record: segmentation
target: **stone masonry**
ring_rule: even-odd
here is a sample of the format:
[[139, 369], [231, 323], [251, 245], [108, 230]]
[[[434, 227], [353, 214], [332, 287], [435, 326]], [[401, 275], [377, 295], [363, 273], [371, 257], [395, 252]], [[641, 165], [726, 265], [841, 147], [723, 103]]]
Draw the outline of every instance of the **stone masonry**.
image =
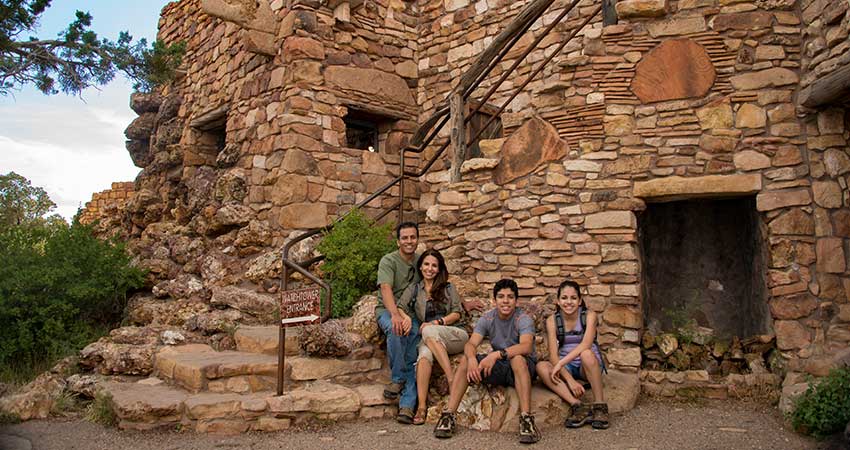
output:
[[[850, 119], [841, 98], [813, 108], [798, 105], [800, 92], [848, 66], [850, 14], [845, 0], [618, 0], [616, 24], [605, 26], [597, 15], [499, 115], [503, 137], [477, 142], [480, 153], [462, 163], [456, 180], [451, 147], [426, 176], [404, 182], [406, 218], [420, 221], [423, 245], [436, 247], [446, 256], [453, 282], [465, 298], [487, 299], [494, 283], [504, 276], [518, 280], [524, 305], [544, 304], [566, 276], [582, 284], [587, 305], [601, 314], [599, 342], [617, 380], [630, 380], [651, 394], [730, 396], [744, 386], [784, 384], [787, 394], [799, 392], [805, 375], [823, 376], [850, 348]], [[478, 55], [517, 16], [529, 0], [259, 0], [179, 0], [163, 8], [159, 36], [167, 42], [186, 41], [188, 50], [178, 79], [154, 94], [134, 94], [130, 104], [140, 116], [126, 129], [128, 152], [142, 171], [124, 208], [114, 210], [139, 264], [149, 269], [149, 290], [131, 299], [130, 321], [133, 325], [178, 327], [220, 343], [237, 324], [273, 324], [282, 245], [303, 231], [322, 227], [399, 176], [402, 162], [407, 169], [419, 169], [452, 134], [445, 126], [421, 156], [399, 157], [419, 123], [439, 108]], [[644, 369], [646, 276], [641, 247], [643, 213], [654, 204], [685, 199], [753, 199], [764, 263], [760, 269], [770, 332], [763, 336], [740, 336], [774, 344], [771, 369], [719, 378], [705, 370], [670, 372]], [[596, 9], [597, 1], [582, 0], [518, 67], [488, 102], [488, 111], [500, 107], [547, 56]], [[556, 0], [470, 98], [480, 98], [570, 2]], [[373, 215], [398, 202], [398, 185], [365, 207]], [[349, 147], [351, 130], [366, 129], [374, 151]], [[294, 248], [296, 260], [312, 257], [315, 238]]]

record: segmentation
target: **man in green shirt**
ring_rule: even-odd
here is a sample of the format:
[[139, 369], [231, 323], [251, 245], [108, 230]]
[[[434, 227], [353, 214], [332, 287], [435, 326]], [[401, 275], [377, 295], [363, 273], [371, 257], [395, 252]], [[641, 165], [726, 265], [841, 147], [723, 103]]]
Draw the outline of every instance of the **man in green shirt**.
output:
[[386, 398], [399, 398], [399, 410], [398, 421], [411, 424], [417, 399], [414, 364], [417, 357], [417, 348], [419, 341], [419, 324], [417, 319], [404, 316], [400, 313], [396, 302], [407, 287], [419, 279], [415, 265], [418, 259], [416, 252], [418, 241], [418, 225], [412, 222], [402, 222], [396, 230], [398, 250], [384, 256], [379, 263], [377, 281], [380, 291], [382, 303], [376, 309], [376, 318], [387, 339], [387, 353], [391, 370], [391, 384], [383, 391]]

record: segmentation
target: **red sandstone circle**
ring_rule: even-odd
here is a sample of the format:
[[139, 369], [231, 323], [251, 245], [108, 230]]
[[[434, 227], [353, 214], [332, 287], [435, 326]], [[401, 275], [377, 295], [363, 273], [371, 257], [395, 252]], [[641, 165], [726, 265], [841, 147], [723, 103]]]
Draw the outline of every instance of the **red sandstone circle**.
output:
[[705, 48], [699, 44], [689, 39], [676, 39], [664, 42], [648, 53], [636, 67], [636, 74], [631, 85], [631, 90], [644, 104], [655, 102], [704, 96], [713, 85], [716, 77], [715, 69]]

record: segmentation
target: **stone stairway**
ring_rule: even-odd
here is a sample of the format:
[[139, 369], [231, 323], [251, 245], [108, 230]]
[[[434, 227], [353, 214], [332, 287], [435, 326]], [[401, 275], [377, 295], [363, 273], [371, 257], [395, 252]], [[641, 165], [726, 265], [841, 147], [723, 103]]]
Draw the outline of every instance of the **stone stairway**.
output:
[[394, 416], [397, 408], [382, 396], [383, 388], [389, 377], [383, 352], [368, 344], [362, 345], [345, 358], [315, 358], [298, 356], [297, 329], [290, 330], [287, 336], [286, 383], [284, 395], [276, 396], [277, 351], [278, 331], [277, 327], [242, 327], [235, 332], [236, 351], [216, 351], [208, 345], [196, 344], [164, 347], [155, 354], [152, 376], [144, 379], [125, 377], [103, 382], [101, 387], [112, 397], [112, 405], [120, 429], [182, 428], [203, 432], [238, 433], [248, 431], [277, 431], [296, 424], [319, 420], [348, 420]]
[[[277, 327], [241, 327], [235, 333], [236, 350], [217, 351], [204, 343], [162, 347], [155, 353], [151, 377], [113, 377], [100, 385], [111, 396], [113, 409], [121, 429], [181, 428], [199, 432], [238, 433], [249, 431], [276, 431], [317, 421], [393, 418], [397, 411], [395, 402], [383, 398], [383, 386], [390, 381], [384, 352], [362, 341], [348, 356], [340, 358], [315, 358], [300, 355], [297, 328], [287, 331], [285, 374], [286, 384], [283, 396], [276, 396], [277, 351], [278, 331]], [[459, 409], [459, 424], [473, 429], [512, 432], [516, 431], [519, 402], [515, 389], [471, 386]], [[640, 390], [636, 374], [611, 371], [605, 376], [607, 400], [613, 413], [631, 409]], [[560, 426], [567, 413], [566, 404], [553, 393], [538, 383], [532, 390], [532, 411], [541, 427]], [[448, 400], [435, 391], [436, 381], [431, 381], [428, 421], [434, 423]]]

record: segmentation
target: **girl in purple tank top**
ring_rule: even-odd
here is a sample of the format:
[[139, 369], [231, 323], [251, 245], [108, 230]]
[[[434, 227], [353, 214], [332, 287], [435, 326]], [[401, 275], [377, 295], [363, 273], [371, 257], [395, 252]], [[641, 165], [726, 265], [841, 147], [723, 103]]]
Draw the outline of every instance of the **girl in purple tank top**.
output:
[[[578, 284], [570, 280], [565, 280], [559, 287], [556, 302], [558, 310], [546, 320], [546, 336], [549, 353], [549, 361], [542, 361], [537, 364], [537, 371], [546, 386], [571, 405], [571, 414], [564, 422], [566, 428], [577, 428], [590, 423], [594, 429], [608, 429], [608, 409], [604, 399], [602, 380], [603, 365], [599, 349], [595, 342], [596, 335], [597, 313], [586, 308], [582, 300]], [[589, 381], [592, 391], [593, 401], [591, 405], [583, 404], [580, 399], [585, 392], [583, 384], [577, 380]], [[560, 316], [560, 325], [555, 316]]]

